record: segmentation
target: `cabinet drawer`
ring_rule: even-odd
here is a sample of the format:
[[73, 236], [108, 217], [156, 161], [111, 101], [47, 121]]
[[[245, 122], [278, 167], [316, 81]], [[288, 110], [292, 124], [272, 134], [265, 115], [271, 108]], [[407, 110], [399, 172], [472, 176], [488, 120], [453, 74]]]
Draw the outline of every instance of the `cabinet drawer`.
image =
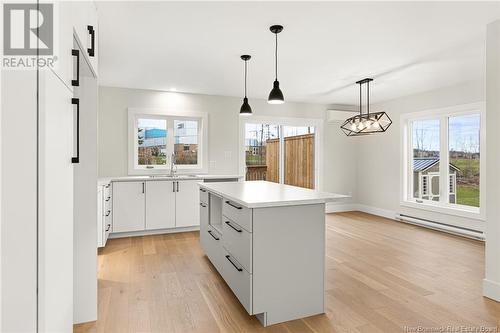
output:
[[200, 188], [199, 190], [200, 198], [200, 202], [207, 204], [208, 204], [208, 191], [205, 189]]
[[248, 231], [252, 232], [252, 210], [224, 198], [223, 201], [223, 205], [222, 212], [224, 216], [241, 226]]
[[105, 213], [109, 210], [112, 210], [112, 199], [111, 195], [107, 195], [109, 196], [105, 196], [103, 200], [104, 200], [104, 206], [103, 204], [104, 209], [104, 213]]
[[233, 292], [249, 314], [252, 314], [252, 275], [246, 271], [238, 261], [231, 255], [223, 249], [223, 261], [222, 276]]
[[224, 247], [231, 255], [235, 257], [238, 262], [242, 264], [242, 265], [248, 272], [252, 273], [252, 233], [250, 233], [234, 222], [224, 218], [223, 223], [223, 236], [222, 243]]
[[110, 233], [112, 232], [112, 215], [110, 214], [109, 216], [104, 219], [103, 234], [103, 246], [105, 246]]
[[113, 220], [112, 213], [110, 210], [110, 212], [104, 219], [104, 223], [103, 227], [104, 231], [105, 232], [109, 233], [112, 232], [112, 222]]
[[205, 253], [212, 263], [221, 274], [222, 271], [222, 259], [223, 249], [221, 243], [221, 236], [219, 233], [209, 226], [201, 235], [203, 241], [202, 242], [204, 249]]

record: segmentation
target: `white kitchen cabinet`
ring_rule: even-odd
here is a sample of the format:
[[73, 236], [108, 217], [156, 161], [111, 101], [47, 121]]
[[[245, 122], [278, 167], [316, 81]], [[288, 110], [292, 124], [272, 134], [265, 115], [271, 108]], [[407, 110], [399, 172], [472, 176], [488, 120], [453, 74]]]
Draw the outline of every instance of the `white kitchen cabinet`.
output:
[[145, 181], [140, 182], [117, 182], [113, 183], [113, 210], [114, 214], [113, 223], [113, 232], [127, 232], [145, 230]]
[[146, 183], [146, 220], [145, 229], [150, 230], [171, 228], [175, 228], [175, 222], [176, 182], [170, 181], [150, 181]]
[[111, 232], [112, 228], [112, 205], [113, 201], [112, 196], [112, 187], [111, 183], [106, 183], [108, 184], [98, 185], [97, 190], [98, 195], [97, 202], [97, 247], [104, 247]]
[[[73, 90], [72, 80], [77, 80], [76, 65], [76, 56], [72, 55], [73, 43], [75, 40], [83, 52], [79, 54], [81, 61], [86, 61], [89, 65], [94, 76], [98, 77], [98, 20], [96, 7], [94, 1], [62, 1], [56, 3], [56, 14], [54, 24], [57, 28], [58, 34], [58, 39], [56, 45], [55, 54], [57, 58], [53, 71], [69, 89]], [[91, 26], [93, 31], [93, 43], [94, 47], [92, 49], [92, 38], [88, 26]], [[89, 50], [93, 49], [93, 56]]]
[[73, 169], [72, 163], [73, 149], [73, 122], [74, 106], [71, 102], [73, 94], [51, 71], [40, 71], [39, 96], [39, 185], [39, 205], [38, 266], [39, 306], [43, 306], [43, 311], [38, 319], [39, 332], [67, 332], [72, 330], [73, 326]]
[[198, 205], [199, 207], [199, 188], [198, 186], [199, 180], [185, 180], [181, 181], [178, 181], [176, 187], [176, 216], [175, 220], [176, 222], [175, 227], [184, 227], [195, 226], [200, 224], [199, 210]]

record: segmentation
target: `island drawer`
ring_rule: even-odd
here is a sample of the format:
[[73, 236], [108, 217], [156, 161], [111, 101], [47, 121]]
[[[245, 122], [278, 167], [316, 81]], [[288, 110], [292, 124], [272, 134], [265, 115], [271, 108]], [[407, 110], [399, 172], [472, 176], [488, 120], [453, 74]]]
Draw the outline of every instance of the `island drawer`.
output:
[[207, 256], [218, 271], [222, 274], [223, 262], [223, 249], [221, 243], [221, 235], [215, 230], [210, 226], [207, 227], [201, 236], [205, 241], [201, 243], [204, 247], [204, 250]]
[[244, 269], [240, 263], [229, 253], [223, 249], [223, 261], [222, 276], [233, 292], [249, 314], [253, 314], [252, 311], [252, 275]]
[[207, 190], [202, 188], [199, 189], [200, 197], [200, 202], [207, 204], [208, 204], [208, 195], [209, 195]]
[[222, 212], [224, 216], [233, 221], [245, 229], [250, 232], [252, 231], [252, 209], [247, 208], [237, 203], [235, 203], [229, 200], [224, 198], [223, 203]]
[[224, 217], [223, 219], [222, 242], [223, 247], [233, 256], [234, 256], [239, 263], [249, 272], [252, 273], [252, 233], [250, 233], [234, 222]]

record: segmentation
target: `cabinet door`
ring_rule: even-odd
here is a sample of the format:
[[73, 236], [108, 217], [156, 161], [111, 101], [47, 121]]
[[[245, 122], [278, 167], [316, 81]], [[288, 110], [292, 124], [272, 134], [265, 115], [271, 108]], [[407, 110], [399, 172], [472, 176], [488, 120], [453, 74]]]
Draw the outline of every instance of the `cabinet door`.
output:
[[115, 182], [113, 185], [113, 232], [126, 232], [144, 230], [145, 228], [145, 182]]
[[58, 8], [59, 15], [54, 16], [54, 25], [58, 30], [58, 42], [54, 44], [56, 45], [55, 55], [57, 56], [57, 60], [53, 69], [55, 73], [64, 83], [70, 90], [74, 90], [71, 81], [76, 78], [73, 73], [75, 64], [75, 57], [72, 56], [73, 42], [73, 3], [66, 1], [55, 2], [55, 8]]
[[39, 318], [39, 330], [43, 332], [50, 331], [67, 332], [73, 329], [73, 274], [74, 270], [73, 253], [74, 248], [73, 235], [73, 166], [71, 162], [73, 134], [73, 115], [74, 109], [71, 103], [72, 93], [51, 71], [40, 71], [39, 98], [39, 193], [39, 249], [38, 253], [39, 263], [39, 304], [43, 304], [43, 313]]
[[198, 192], [199, 192], [198, 180], [182, 180], [177, 182], [176, 203], [176, 227], [182, 227], [195, 226], [200, 224], [199, 215], [199, 196]]
[[200, 225], [200, 241], [203, 249], [207, 254], [208, 244], [208, 238], [206, 238], [211, 236], [208, 234], [209, 226], [209, 208], [208, 203], [201, 202], [199, 203]]
[[146, 229], [149, 230], [171, 228], [175, 228], [175, 192], [176, 188], [174, 186], [176, 182], [170, 181], [148, 181], [146, 184]]

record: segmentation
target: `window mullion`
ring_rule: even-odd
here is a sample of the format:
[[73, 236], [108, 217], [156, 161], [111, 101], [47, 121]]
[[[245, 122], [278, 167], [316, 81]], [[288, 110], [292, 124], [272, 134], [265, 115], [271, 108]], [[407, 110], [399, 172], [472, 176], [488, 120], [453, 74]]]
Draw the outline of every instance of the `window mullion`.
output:
[[449, 165], [448, 142], [448, 117], [443, 115], [440, 119], [440, 154], [439, 152], [440, 160], [440, 194], [439, 203], [449, 203]]
[[175, 136], [174, 129], [174, 118], [172, 117], [166, 117], [167, 125], [167, 144], [166, 148], [167, 152], [167, 169], [170, 170], [172, 155], [174, 152], [174, 134]]
[[278, 127], [279, 135], [279, 182], [280, 184], [284, 184], [285, 178], [285, 169], [284, 171], [285, 165], [285, 153], [283, 129], [283, 125], [279, 125]]

